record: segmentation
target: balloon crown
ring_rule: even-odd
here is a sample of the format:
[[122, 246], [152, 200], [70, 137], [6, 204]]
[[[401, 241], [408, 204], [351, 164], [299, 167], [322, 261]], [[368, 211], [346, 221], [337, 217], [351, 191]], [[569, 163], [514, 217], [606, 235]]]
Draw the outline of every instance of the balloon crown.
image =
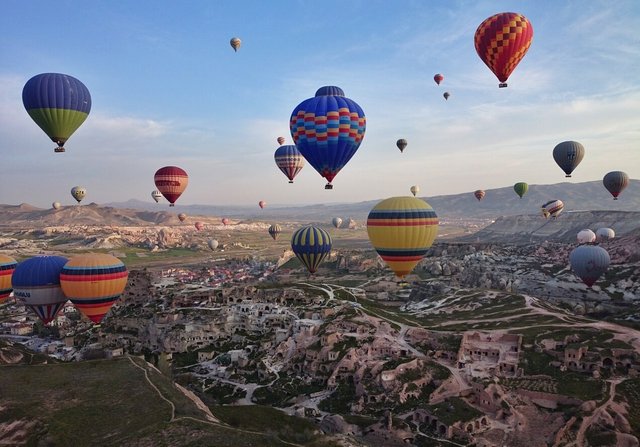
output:
[[318, 89], [315, 94], [316, 97], [321, 96], [345, 96], [344, 91], [340, 88], [336, 86], [323, 86]]

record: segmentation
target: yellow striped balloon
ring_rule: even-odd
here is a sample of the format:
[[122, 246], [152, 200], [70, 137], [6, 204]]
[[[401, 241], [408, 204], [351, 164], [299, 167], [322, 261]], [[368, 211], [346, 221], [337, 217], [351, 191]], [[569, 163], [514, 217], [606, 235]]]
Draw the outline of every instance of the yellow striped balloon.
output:
[[63, 292], [76, 307], [81, 312], [95, 323], [99, 323], [123, 292], [127, 283], [128, 273], [124, 264], [114, 256], [106, 254], [89, 253], [72, 257], [64, 266], [60, 275], [60, 281]]
[[330, 235], [323, 229], [313, 226], [307, 226], [297, 230], [293, 235], [291, 241], [292, 250], [300, 261], [303, 263], [310, 273], [315, 273], [320, 264], [331, 251], [332, 243]]
[[367, 229], [370, 241], [381, 257], [400, 279], [409, 274], [423, 257], [428, 249], [432, 244], [437, 234], [439, 222], [436, 213], [428, 203], [418, 198], [406, 196], [408, 197], [394, 197], [381, 201], [370, 211], [367, 221]]
[[12, 291], [12, 275], [17, 265], [16, 260], [8, 256], [0, 254], [0, 304], [4, 303], [8, 298]]

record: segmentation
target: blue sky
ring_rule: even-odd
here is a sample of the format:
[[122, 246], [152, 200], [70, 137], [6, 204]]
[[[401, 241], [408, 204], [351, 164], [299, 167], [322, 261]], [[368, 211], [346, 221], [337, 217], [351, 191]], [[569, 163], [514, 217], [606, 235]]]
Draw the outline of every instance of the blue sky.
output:
[[[71, 205], [70, 188], [78, 184], [87, 187], [86, 202], [123, 201], [132, 198], [150, 201], [154, 171], [165, 165], [179, 165], [190, 174], [190, 186], [177, 203], [254, 205], [261, 199], [271, 204], [303, 204], [362, 201], [408, 194], [410, 185], [421, 185], [421, 195], [429, 196], [508, 186], [520, 180], [539, 185], [566, 181], [550, 155], [556, 143], [573, 139], [585, 145], [586, 155], [571, 181], [600, 180], [608, 170], [624, 170], [633, 178], [640, 178], [640, 38], [640, 1], [607, 1], [358, 1], [303, 1], [3, 1], [0, 46], [0, 142], [3, 152], [3, 173], [0, 177], [0, 203], [28, 203], [45, 207], [55, 200]], [[334, 180], [334, 191], [324, 191], [325, 181], [307, 164], [291, 186], [272, 160], [278, 135], [291, 140], [287, 123], [292, 109], [323, 85], [338, 85], [365, 110], [368, 131], [358, 152]], [[92, 92], [92, 111], [85, 124], [66, 142], [67, 153], [53, 154], [54, 146], [24, 111], [21, 99], [22, 86], [30, 77], [43, 72], [67, 73], [81, 80]], [[476, 54], [472, 39], [477, 26], [490, 15], [507, 11], [523, 13], [535, 28], [532, 46], [509, 80], [509, 88], [497, 89], [498, 81]], [[235, 54], [228, 42], [234, 36], [242, 38], [242, 48]], [[407, 138], [409, 145], [402, 155], [395, 146], [397, 138]], [[446, 80], [438, 87], [432, 76], [440, 71]], [[445, 90], [453, 95], [444, 102]]]

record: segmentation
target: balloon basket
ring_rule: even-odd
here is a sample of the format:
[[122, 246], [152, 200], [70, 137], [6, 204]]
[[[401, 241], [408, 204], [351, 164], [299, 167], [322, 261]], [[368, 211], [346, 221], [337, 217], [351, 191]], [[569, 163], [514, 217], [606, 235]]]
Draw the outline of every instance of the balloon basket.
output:
[[505, 88], [509, 85], [506, 83], [500, 83], [499, 86], [499, 88]]
[[618, 198], [616, 197], [614, 197], [613, 200], [618, 200]]
[[288, 184], [289, 183], [291, 184], [294, 183], [293, 180], [289, 180]]
[[170, 207], [174, 207], [175, 205], [172, 203], [169, 204]]
[[327, 183], [324, 188], [327, 190], [331, 190], [333, 189], [333, 185], [331, 183]]
[[65, 152], [65, 148], [61, 146], [57, 147], [54, 150], [55, 153], [60, 153]]

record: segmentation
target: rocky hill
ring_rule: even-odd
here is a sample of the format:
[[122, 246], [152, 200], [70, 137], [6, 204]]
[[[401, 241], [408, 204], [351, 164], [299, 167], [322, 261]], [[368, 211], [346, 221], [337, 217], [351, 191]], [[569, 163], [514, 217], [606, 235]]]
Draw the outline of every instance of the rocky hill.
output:
[[575, 211], [560, 214], [558, 218], [545, 220], [541, 215], [524, 215], [499, 217], [495, 222], [477, 232], [457, 239], [466, 242], [496, 242], [518, 244], [526, 244], [544, 240], [571, 243], [575, 243], [577, 233], [583, 229], [591, 229], [595, 232], [598, 228], [607, 227], [614, 229], [617, 237], [640, 231], [640, 212], [624, 211]]

